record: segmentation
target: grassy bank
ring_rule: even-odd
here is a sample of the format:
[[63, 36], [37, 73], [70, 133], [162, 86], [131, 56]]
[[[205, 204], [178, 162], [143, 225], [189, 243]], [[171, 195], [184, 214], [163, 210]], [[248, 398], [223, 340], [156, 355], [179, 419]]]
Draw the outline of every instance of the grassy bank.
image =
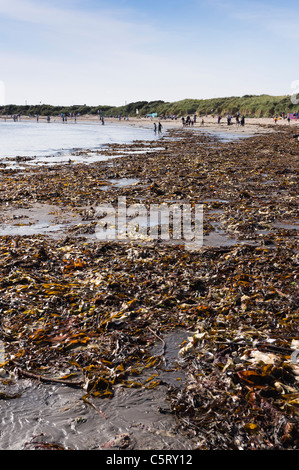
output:
[[292, 103], [290, 96], [250, 95], [245, 95], [242, 97], [229, 97], [206, 99], [186, 99], [175, 102], [153, 101], [149, 102], [145, 101], [134, 102], [120, 107], [75, 105], [71, 106], [53, 106], [44, 104], [40, 105], [8, 105], [0, 107], [0, 116], [18, 114], [35, 116], [36, 114], [43, 116], [49, 115], [56, 116], [62, 113], [67, 115], [74, 113], [82, 115], [91, 114], [95, 115], [99, 113], [104, 116], [136, 116], [136, 110], [138, 109], [138, 116], [144, 116], [150, 113], [158, 113], [159, 116], [167, 115], [174, 115], [183, 116], [197, 113], [198, 115], [234, 113], [239, 112], [247, 116], [256, 117], [268, 117], [279, 114], [299, 111], [299, 106]]

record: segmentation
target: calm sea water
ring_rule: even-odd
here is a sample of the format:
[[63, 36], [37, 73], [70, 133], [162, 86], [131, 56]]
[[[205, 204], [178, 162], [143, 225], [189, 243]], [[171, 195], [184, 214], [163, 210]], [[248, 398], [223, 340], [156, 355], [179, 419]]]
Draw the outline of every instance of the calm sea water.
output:
[[101, 149], [105, 144], [114, 143], [126, 144], [138, 140], [151, 140], [155, 138], [154, 133], [151, 129], [134, 127], [127, 125], [108, 124], [102, 125], [100, 121], [91, 123], [70, 122], [66, 123], [58, 122], [52, 122], [48, 123], [42, 122], [11, 122], [0, 121], [0, 163], [14, 163], [8, 160], [18, 156], [25, 157], [36, 157], [33, 161], [41, 163], [43, 159], [50, 164], [49, 158], [66, 155], [71, 153], [79, 149], [87, 149], [94, 150]]

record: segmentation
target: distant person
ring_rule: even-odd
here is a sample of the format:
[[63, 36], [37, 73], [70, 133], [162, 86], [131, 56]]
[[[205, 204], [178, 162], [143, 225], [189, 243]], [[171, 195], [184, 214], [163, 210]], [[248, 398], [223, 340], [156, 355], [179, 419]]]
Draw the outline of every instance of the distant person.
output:
[[158, 127], [158, 133], [160, 134], [162, 131], [162, 126], [161, 122], [159, 122]]
[[154, 131], [155, 135], [157, 131], [157, 126], [155, 122], [154, 124]]
[[221, 118], [220, 114], [218, 117], [218, 124], [220, 124], [222, 116]]
[[245, 119], [244, 114], [241, 118], [241, 122], [240, 120], [241, 126], [243, 126], [245, 125]]
[[47, 122], [50, 122], [50, 116], [47, 116]]

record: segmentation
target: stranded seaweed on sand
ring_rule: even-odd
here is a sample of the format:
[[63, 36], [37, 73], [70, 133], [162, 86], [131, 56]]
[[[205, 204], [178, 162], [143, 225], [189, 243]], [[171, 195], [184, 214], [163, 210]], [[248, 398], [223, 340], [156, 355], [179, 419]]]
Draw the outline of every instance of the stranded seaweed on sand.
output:
[[[154, 390], [165, 385], [168, 375], [167, 334], [180, 330], [187, 334], [170, 366], [179, 374], [168, 389], [169, 412], [177, 419], [177, 433], [185, 433], [195, 449], [298, 449], [298, 364], [293, 359], [298, 348], [297, 327], [298, 294], [297, 277], [298, 245], [296, 225], [298, 218], [297, 191], [298, 163], [298, 143], [290, 129], [284, 128], [278, 132], [230, 142], [186, 129], [168, 132], [163, 138], [163, 149], [115, 157], [112, 162], [32, 168], [22, 171], [2, 170], [2, 224], [10, 210], [45, 204], [67, 209], [78, 217], [72, 227], [66, 227], [58, 239], [48, 236], [0, 236], [1, 308], [1, 331], [6, 357], [4, 367], [13, 382], [25, 371], [48, 381], [59, 379], [67, 384], [72, 381], [81, 388], [86, 403], [95, 403], [98, 410], [121, 389]], [[93, 236], [97, 222], [92, 209], [102, 202], [114, 204], [119, 195], [126, 196], [129, 205], [143, 200], [148, 204], [173, 201], [204, 204], [204, 236], [221, 231], [234, 240], [232, 244], [205, 245], [191, 253], [180, 244], [169, 244], [159, 241], [137, 240], [124, 243], [98, 242]], [[138, 182], [131, 186], [116, 186], [108, 181], [132, 177]], [[107, 152], [117, 152], [122, 146], [110, 145]], [[139, 143], [139, 150], [143, 150], [149, 143]]]

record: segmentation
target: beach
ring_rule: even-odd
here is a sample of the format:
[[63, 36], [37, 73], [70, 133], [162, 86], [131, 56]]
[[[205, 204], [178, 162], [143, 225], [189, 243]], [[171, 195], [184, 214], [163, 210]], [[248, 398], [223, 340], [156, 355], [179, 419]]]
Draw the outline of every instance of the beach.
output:
[[[274, 129], [270, 130], [268, 126], [274, 126], [274, 118], [263, 118], [245, 117], [245, 126], [236, 126], [234, 117], [230, 126], [227, 125], [226, 116], [223, 115], [219, 125], [218, 122], [218, 115], [209, 115], [207, 116], [197, 117], [196, 122], [192, 127], [195, 128], [201, 128], [216, 131], [220, 129], [226, 132], [237, 131], [235, 132], [245, 133], [249, 131], [252, 133], [265, 133], [264, 126], [268, 128], [265, 132], [273, 131]], [[154, 122], [161, 121], [165, 128], [182, 128], [182, 123], [181, 118], [173, 119], [168, 118], [164, 119], [154, 118], [135, 118], [129, 117], [129, 120], [123, 117], [120, 121], [118, 118], [106, 118], [105, 121], [111, 123], [116, 122], [124, 124], [128, 124], [134, 126], [139, 126], [152, 127]], [[274, 127], [284, 126], [288, 125], [287, 120], [279, 119]], [[95, 121], [97, 118], [89, 116], [90, 117], [83, 118], [89, 121]], [[289, 126], [297, 126], [297, 121], [293, 121]], [[202, 125], [202, 119], [204, 122]]]
[[[237, 125], [234, 116], [229, 127], [227, 124], [227, 115], [221, 117], [220, 125], [218, 122], [218, 115], [208, 115], [204, 116], [197, 116], [195, 124], [190, 127], [197, 128], [205, 128], [216, 131], [223, 128], [227, 132], [234, 130], [245, 134], [250, 129], [250, 133], [260, 133], [273, 131], [277, 128], [288, 126], [292, 128], [299, 125], [297, 120], [293, 119], [288, 124], [287, 119], [279, 118], [276, 123], [274, 117], [249, 117], [245, 116], [245, 126]], [[182, 123], [181, 117], [173, 118], [165, 117], [134, 117], [130, 116], [114, 117], [104, 117], [104, 122], [108, 124], [113, 124], [139, 127], [152, 128], [154, 122], [161, 122], [165, 128], [182, 128]], [[84, 115], [77, 116], [75, 121], [74, 117], [68, 117], [66, 124], [85, 122], [86, 123], [99, 123], [99, 116], [95, 115]], [[26, 122], [36, 122], [36, 117], [21, 116], [21, 121]], [[51, 116], [51, 122], [62, 122], [61, 116]], [[6, 118], [1, 115], [0, 120], [8, 122], [13, 121], [13, 116]], [[47, 116], [39, 116], [39, 122], [47, 122]], [[189, 115], [193, 120], [193, 114]], [[202, 125], [202, 119], [204, 122]]]
[[[293, 136], [299, 129], [298, 123], [246, 117], [244, 126], [217, 124], [217, 117], [207, 116], [192, 126], [183, 127], [181, 121], [162, 120], [162, 133], [148, 140], [133, 140], [128, 143], [109, 142], [102, 148], [74, 148], [64, 160], [41, 164], [11, 157], [16, 166], [2, 166], [0, 175], [1, 329], [5, 360], [1, 367], [0, 402], [3, 430], [0, 439], [1, 449], [34, 449], [38, 448], [142, 450], [273, 450], [298, 448], [298, 283], [298, 168], [299, 142]], [[120, 201], [135, 209], [134, 216], [148, 206], [171, 205], [203, 208], [202, 244], [191, 245], [182, 237], [156, 236], [152, 226], [132, 225], [126, 237], [118, 237], [113, 225], [120, 219], [115, 217], [110, 232], [99, 231], [102, 221], [107, 214], [98, 210], [102, 204], [113, 213]], [[105, 125], [153, 128], [154, 119], [107, 119]], [[76, 122], [96, 123], [98, 118], [81, 116]]]

